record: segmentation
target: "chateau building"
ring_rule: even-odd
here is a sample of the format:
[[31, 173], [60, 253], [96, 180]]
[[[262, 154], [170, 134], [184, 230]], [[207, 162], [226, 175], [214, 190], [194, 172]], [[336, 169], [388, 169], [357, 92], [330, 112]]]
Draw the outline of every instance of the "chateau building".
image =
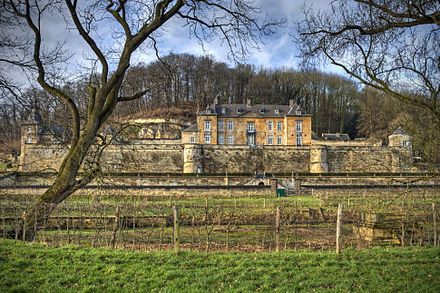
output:
[[183, 143], [196, 143], [204, 145], [237, 145], [266, 146], [272, 145], [287, 146], [307, 146], [311, 145], [312, 138], [311, 131], [311, 115], [307, 114], [296, 104], [291, 99], [289, 105], [252, 105], [250, 100], [248, 99], [246, 104], [219, 104], [216, 98], [213, 104], [206, 107], [206, 109], [197, 113], [197, 124], [183, 131]]
[[[103, 171], [116, 173], [131, 172], [164, 173], [265, 173], [299, 173], [384, 172], [406, 172], [412, 169], [412, 156], [411, 137], [400, 127], [389, 137], [389, 145], [364, 141], [351, 141], [348, 136], [341, 134], [324, 134], [323, 140], [312, 139], [311, 130], [311, 115], [307, 114], [292, 101], [287, 105], [252, 105], [249, 100], [246, 104], [221, 104], [215, 102], [197, 113], [197, 123], [179, 132], [188, 123], [171, 126], [170, 121], [153, 120], [155, 128], [148, 128], [152, 121], [147, 122], [144, 126], [136, 124], [134, 129], [139, 130], [138, 137], [124, 137], [113, 139], [111, 144], [106, 146], [100, 158]], [[35, 103], [28, 119], [21, 124], [22, 135], [21, 142], [20, 171], [32, 171], [57, 170], [69, 149], [67, 144], [72, 134], [60, 127], [44, 123]], [[110, 126], [103, 129], [103, 137], [116, 135]]]

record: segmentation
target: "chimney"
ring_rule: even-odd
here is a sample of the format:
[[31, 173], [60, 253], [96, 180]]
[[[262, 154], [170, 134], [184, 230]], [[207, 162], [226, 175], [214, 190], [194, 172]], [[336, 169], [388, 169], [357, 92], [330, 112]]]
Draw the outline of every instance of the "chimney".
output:
[[294, 100], [292, 99], [290, 99], [289, 101], [289, 105], [292, 109], [294, 105]]
[[250, 107], [251, 105], [251, 99], [248, 98], [247, 101], [247, 106]]

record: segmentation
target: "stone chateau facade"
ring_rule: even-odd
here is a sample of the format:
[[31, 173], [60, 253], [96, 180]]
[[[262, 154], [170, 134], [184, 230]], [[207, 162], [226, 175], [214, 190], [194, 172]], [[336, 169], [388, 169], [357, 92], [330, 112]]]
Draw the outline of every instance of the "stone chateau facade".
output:
[[[134, 138], [122, 140], [115, 139], [104, 151], [101, 164], [104, 171], [120, 173], [129, 172], [166, 173], [292, 173], [308, 173], [383, 172], [411, 172], [412, 162], [411, 137], [400, 127], [389, 138], [389, 145], [373, 144], [349, 140], [346, 135], [332, 134], [325, 134], [321, 140], [312, 139], [311, 124], [311, 116], [291, 101], [289, 105], [254, 105], [248, 100], [246, 104], [221, 105], [215, 100], [206, 109], [197, 113], [197, 123], [188, 127], [186, 123], [154, 119], [154, 128], [138, 125], [140, 138]], [[35, 105], [29, 118], [22, 123], [20, 167], [23, 172], [40, 171], [46, 172], [58, 169], [62, 159], [68, 150], [66, 142], [70, 138], [69, 133], [58, 127], [45, 125]], [[112, 130], [108, 126], [103, 134], [112, 135]], [[144, 120], [145, 125], [151, 125], [151, 121]], [[172, 129], [172, 135], [167, 134], [167, 129]], [[149, 131], [154, 134], [148, 136]]]

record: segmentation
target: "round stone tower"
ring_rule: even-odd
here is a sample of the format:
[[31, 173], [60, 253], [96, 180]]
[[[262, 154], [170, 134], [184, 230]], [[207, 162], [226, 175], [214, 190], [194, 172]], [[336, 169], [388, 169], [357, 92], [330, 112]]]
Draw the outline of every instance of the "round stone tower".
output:
[[328, 171], [328, 167], [327, 148], [324, 146], [311, 146], [310, 151], [310, 173], [327, 173]]
[[202, 149], [201, 145], [197, 144], [185, 144], [184, 149], [184, 165], [183, 172], [186, 173], [201, 173], [202, 171]]

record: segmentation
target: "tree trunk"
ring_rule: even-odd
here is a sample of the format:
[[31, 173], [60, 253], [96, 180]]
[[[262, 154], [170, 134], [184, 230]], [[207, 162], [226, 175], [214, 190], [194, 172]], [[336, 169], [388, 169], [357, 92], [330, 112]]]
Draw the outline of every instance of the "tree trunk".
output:
[[77, 144], [70, 149], [62, 164], [54, 182], [39, 199], [36, 204], [31, 207], [25, 214], [22, 219], [22, 223], [20, 226], [19, 236], [24, 234], [24, 240], [28, 241], [32, 241], [45, 222], [47, 222], [51, 214], [56, 207], [81, 186], [77, 186], [76, 177], [84, 158], [85, 158], [99, 128], [99, 124], [95, 118], [93, 122], [89, 123], [80, 138]]

